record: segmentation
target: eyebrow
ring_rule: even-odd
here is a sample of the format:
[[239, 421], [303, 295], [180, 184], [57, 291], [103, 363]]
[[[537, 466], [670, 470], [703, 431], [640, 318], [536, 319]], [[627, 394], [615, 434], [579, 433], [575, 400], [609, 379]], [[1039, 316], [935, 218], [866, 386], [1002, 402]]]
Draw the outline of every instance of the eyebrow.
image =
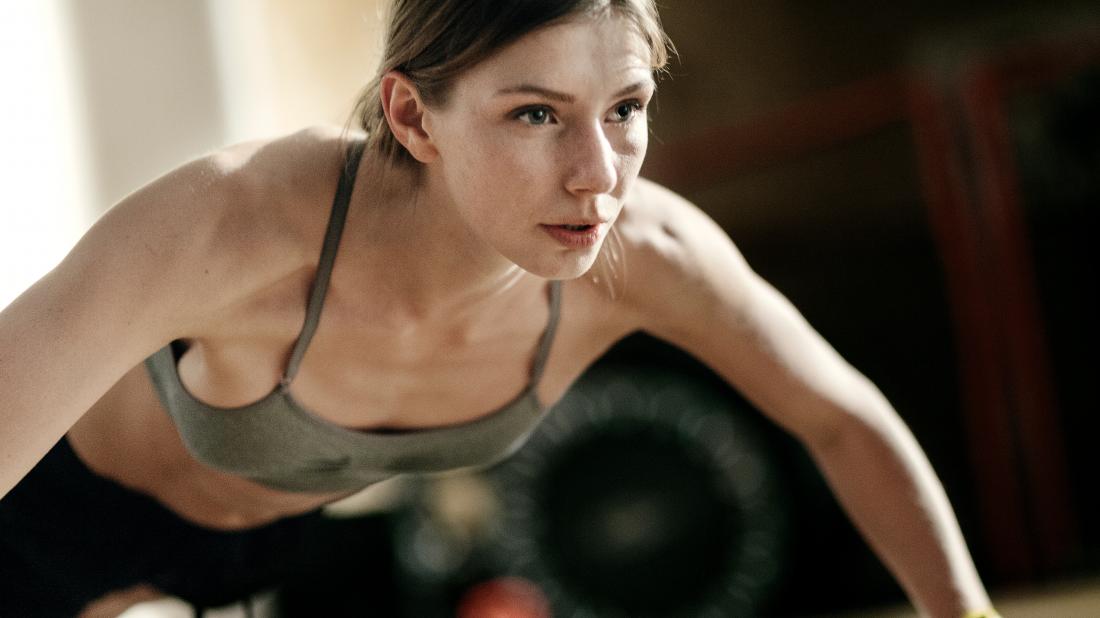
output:
[[[575, 102], [575, 96], [535, 85], [527, 83], [501, 89], [497, 91], [496, 96], [510, 95], [515, 94], [536, 94], [553, 101], [569, 104]], [[650, 85], [655, 85], [653, 80], [642, 80], [629, 85], [613, 94], [611, 98], [617, 98], [643, 89]]]

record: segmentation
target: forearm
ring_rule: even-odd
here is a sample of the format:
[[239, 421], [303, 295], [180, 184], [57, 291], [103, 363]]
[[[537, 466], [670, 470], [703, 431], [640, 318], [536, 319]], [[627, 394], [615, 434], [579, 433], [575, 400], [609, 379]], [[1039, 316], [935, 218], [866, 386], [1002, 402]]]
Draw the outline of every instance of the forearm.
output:
[[990, 601], [978, 576], [943, 488], [912, 434], [887, 404], [882, 404], [878, 414], [850, 423], [825, 445], [811, 448], [811, 453], [850, 518], [897, 579], [921, 613], [936, 618], [960, 618], [968, 611], [990, 607]]

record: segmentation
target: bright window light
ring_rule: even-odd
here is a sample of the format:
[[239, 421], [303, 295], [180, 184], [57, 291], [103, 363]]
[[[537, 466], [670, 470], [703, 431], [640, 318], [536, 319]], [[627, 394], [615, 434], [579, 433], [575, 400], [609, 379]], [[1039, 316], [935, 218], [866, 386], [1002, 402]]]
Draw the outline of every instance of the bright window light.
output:
[[4, 81], [5, 95], [0, 99], [0, 173], [4, 179], [0, 202], [0, 308], [6, 305], [59, 262], [90, 223], [90, 209], [87, 203], [88, 183], [83, 160], [85, 153], [78, 84], [70, 62], [70, 42], [63, 0], [4, 0], [0, 5], [0, 73]]

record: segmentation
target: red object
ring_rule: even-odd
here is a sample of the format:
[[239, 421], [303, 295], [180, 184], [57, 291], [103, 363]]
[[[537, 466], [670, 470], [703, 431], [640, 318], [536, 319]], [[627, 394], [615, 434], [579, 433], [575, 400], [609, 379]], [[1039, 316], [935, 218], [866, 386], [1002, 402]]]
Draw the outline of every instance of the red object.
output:
[[537, 585], [525, 579], [517, 577], [500, 577], [476, 585], [467, 591], [458, 604], [456, 618], [551, 618], [550, 604], [543, 592]]

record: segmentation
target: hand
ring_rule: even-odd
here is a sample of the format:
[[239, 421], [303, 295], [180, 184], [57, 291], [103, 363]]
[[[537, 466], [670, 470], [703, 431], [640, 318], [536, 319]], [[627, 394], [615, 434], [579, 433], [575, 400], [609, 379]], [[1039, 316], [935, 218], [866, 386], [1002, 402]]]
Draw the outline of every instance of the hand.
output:
[[77, 618], [191, 618], [194, 614], [190, 605], [179, 599], [169, 596], [147, 584], [140, 584], [133, 587], [109, 593], [85, 606]]

